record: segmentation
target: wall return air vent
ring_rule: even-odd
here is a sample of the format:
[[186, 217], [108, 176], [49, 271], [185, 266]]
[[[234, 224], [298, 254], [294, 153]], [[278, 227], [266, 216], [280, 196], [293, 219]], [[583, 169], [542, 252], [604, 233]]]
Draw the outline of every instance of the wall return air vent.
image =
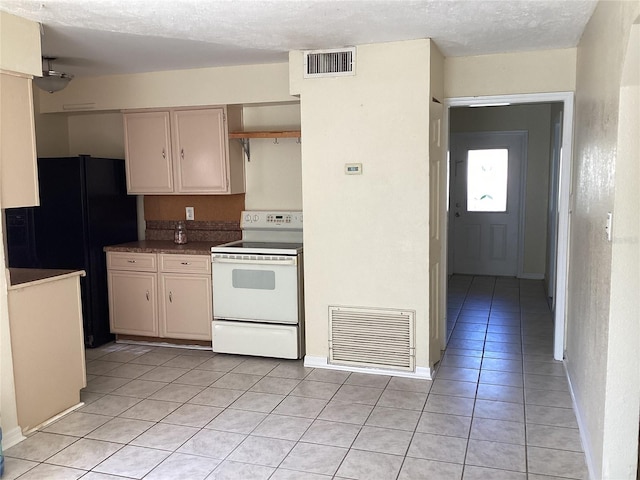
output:
[[313, 78], [338, 76], [355, 75], [355, 56], [356, 50], [354, 46], [349, 48], [322, 50], [308, 51], [304, 51], [304, 78]]
[[410, 310], [402, 310], [346, 307], [340, 306], [329, 306], [329, 363], [363, 367], [415, 371], [415, 312]]

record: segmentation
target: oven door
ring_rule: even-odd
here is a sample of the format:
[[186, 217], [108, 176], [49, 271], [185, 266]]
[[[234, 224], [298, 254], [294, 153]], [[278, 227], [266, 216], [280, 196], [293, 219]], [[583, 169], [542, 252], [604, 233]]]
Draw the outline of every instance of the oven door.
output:
[[291, 324], [297, 324], [299, 320], [299, 293], [298, 288], [299, 264], [297, 256], [270, 256], [214, 254], [212, 255], [213, 301], [214, 319]]

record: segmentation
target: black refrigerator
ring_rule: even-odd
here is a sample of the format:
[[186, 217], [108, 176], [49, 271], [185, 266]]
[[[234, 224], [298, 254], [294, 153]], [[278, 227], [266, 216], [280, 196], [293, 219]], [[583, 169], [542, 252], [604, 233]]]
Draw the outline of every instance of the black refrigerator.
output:
[[80, 278], [85, 342], [86, 347], [97, 347], [113, 339], [109, 326], [108, 296], [105, 246], [137, 240], [136, 196], [127, 195], [124, 160], [99, 158], [82, 155], [78, 157], [38, 159], [38, 170], [40, 206], [36, 207], [9, 209], [5, 210], [8, 259], [9, 267], [79, 269], [85, 270], [86, 276]]

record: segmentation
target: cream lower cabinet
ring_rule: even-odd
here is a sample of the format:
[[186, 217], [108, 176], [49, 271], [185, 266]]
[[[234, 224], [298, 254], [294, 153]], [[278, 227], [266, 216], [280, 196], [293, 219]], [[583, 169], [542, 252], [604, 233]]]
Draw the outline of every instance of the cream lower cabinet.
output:
[[107, 252], [110, 311], [110, 323], [112, 333], [144, 336], [211, 341], [212, 301], [211, 270], [210, 257], [206, 255], [157, 254], [113, 252]]
[[110, 328], [112, 333], [158, 337], [159, 332], [158, 323], [157, 280], [157, 263], [156, 254], [107, 252]]
[[160, 316], [160, 336], [170, 338], [204, 340], [211, 340], [212, 304], [211, 266], [210, 256], [192, 255], [160, 254], [160, 270], [159, 279], [161, 295]]

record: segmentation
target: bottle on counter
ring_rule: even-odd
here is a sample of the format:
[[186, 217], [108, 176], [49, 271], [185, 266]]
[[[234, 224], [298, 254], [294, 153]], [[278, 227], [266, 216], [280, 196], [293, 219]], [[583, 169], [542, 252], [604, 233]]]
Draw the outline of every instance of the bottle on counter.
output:
[[187, 244], [187, 234], [186, 227], [184, 221], [178, 221], [175, 227], [174, 234], [174, 243], [179, 244]]

